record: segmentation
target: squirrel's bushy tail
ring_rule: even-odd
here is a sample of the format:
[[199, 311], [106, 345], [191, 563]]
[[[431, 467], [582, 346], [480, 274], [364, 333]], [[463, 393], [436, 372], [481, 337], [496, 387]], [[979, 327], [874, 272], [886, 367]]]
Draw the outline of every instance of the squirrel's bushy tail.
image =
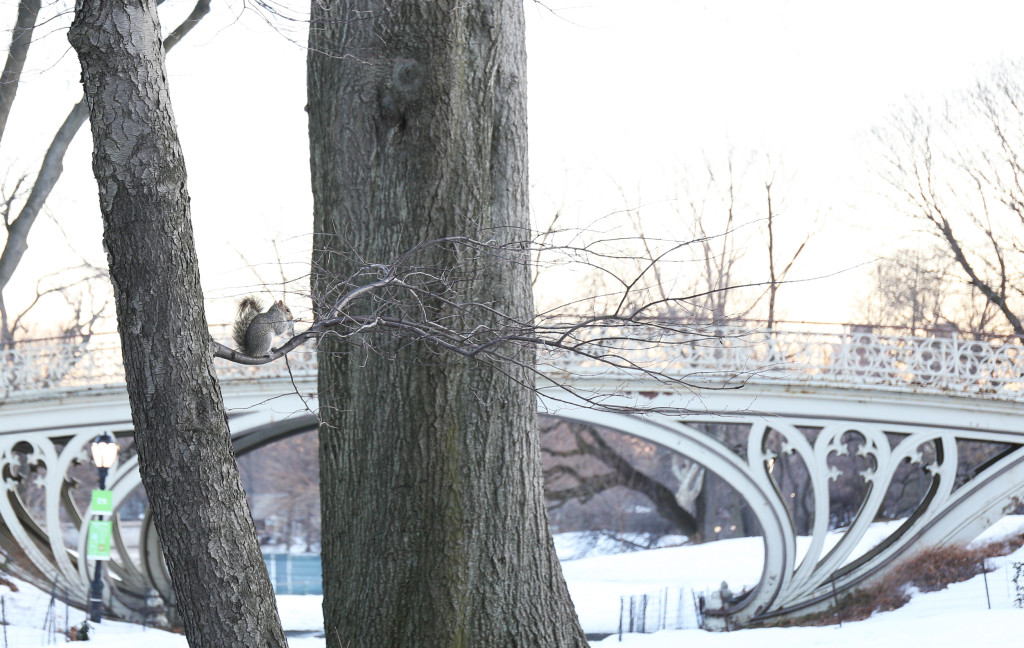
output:
[[263, 312], [263, 305], [258, 299], [252, 296], [245, 296], [239, 302], [238, 309], [238, 313], [232, 329], [232, 336], [237, 348], [245, 353], [246, 347], [246, 334], [250, 323], [257, 315]]

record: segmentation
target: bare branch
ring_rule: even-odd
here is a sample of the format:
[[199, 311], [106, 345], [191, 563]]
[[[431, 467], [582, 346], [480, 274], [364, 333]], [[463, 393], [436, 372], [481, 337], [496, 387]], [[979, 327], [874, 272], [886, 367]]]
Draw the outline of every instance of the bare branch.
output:
[[[641, 494], [653, 504], [659, 515], [684, 534], [694, 538], [699, 535], [699, 526], [695, 517], [683, 508], [677, 500], [675, 492], [654, 478], [635, 467], [630, 461], [611, 446], [598, 430], [576, 423], [569, 423], [564, 426], [572, 436], [575, 447], [575, 456], [593, 461], [599, 465], [598, 469], [582, 472], [579, 467], [561, 462], [545, 470], [546, 498], [557, 506], [572, 500], [584, 503], [601, 493], [615, 487], [624, 487]], [[545, 453], [555, 457], [558, 452], [546, 447]]]
[[2, 140], [6, 125], [19, 87], [24, 66], [41, 5], [41, 0], [20, 0], [16, 21], [11, 33], [11, 41], [5, 66], [0, 77], [0, 140]]
[[210, 0], [198, 0], [192, 11], [188, 17], [164, 39], [163, 44], [165, 53], [169, 51], [185, 37], [199, 22], [204, 17], [210, 12]]
[[67, 149], [78, 130], [87, 118], [88, 111], [83, 99], [74, 107], [59, 129], [45, 155], [42, 164], [31, 191], [17, 218], [8, 227], [8, 237], [0, 258], [0, 292], [6, 287], [28, 247], [27, 238], [30, 230], [43, 205], [63, 171], [62, 161]]
[[[71, 142], [88, 117], [88, 110], [83, 99], [74, 106], [55, 135], [46, 153], [30, 193], [17, 218], [8, 224], [8, 237], [0, 257], [0, 292], [5, 289], [28, 247], [27, 237], [38, 215], [63, 171], [63, 158]], [[165, 40], [165, 52], [169, 50], [185, 36], [209, 10], [209, 0], [198, 0], [196, 7], [187, 19]]]
[[[676, 315], [677, 306], [703, 298], [705, 294], [650, 296], [640, 282], [630, 278], [609, 303], [621, 306], [604, 314], [594, 309], [595, 301], [605, 303], [602, 295], [583, 297], [568, 306], [521, 320], [500, 311], [491, 303], [466, 301], [459, 297], [461, 282], [471, 279], [466, 273], [485, 263], [533, 263], [529, 242], [517, 240], [498, 245], [496, 235], [493, 240], [452, 237], [423, 242], [390, 263], [365, 263], [347, 277], [337, 277], [322, 301], [333, 304], [318, 320], [263, 357], [251, 357], [211, 340], [212, 355], [240, 364], [254, 365], [272, 362], [310, 340], [318, 343], [325, 338], [351, 342], [353, 352], [382, 352], [388, 340], [422, 341], [437, 354], [453, 353], [501, 368], [519, 367], [540, 376], [534, 362], [539, 353], [541, 363], [562, 366], [562, 357], [570, 355], [605, 371], [628, 372], [674, 388], [689, 389], [697, 382], [708, 388], [706, 377], [697, 366], [690, 375], [666, 369], [666, 361], [677, 361], [705, 346], [743, 344], [742, 340], [726, 338], [719, 330]], [[593, 394], [579, 393], [568, 380], [557, 383], [562, 395], [552, 395], [552, 401], [585, 402], [604, 409], [616, 409]], [[586, 263], [606, 263], [609, 256], [601, 252], [592, 260], [588, 245], [564, 248], [565, 256]], [[739, 388], [749, 375], [717, 376], [720, 389]], [[638, 264], [636, 274], [648, 276], [651, 263], [665, 262], [664, 256]], [[719, 289], [726, 290], [765, 284], [759, 283]], [[635, 260], [625, 253], [616, 258]]]
[[[947, 101], [938, 116], [929, 110], [912, 106], [894, 116], [887, 128], [875, 132], [884, 150], [884, 178], [894, 188], [908, 216], [921, 222], [940, 242], [972, 290], [984, 298], [1017, 335], [1024, 335], [1021, 303], [1010, 298], [1017, 293], [1020, 272], [1024, 269], [1024, 246], [1019, 245], [1021, 227], [1024, 223], [1024, 167], [1018, 154], [1024, 144], [1024, 114], [1021, 110], [1024, 90], [1016, 81], [1020, 68], [1010, 67], [998, 70], [992, 79], [979, 82], [973, 90]], [[985, 308], [981, 308], [981, 321], [991, 321]], [[970, 305], [970, 295], [961, 300]]]

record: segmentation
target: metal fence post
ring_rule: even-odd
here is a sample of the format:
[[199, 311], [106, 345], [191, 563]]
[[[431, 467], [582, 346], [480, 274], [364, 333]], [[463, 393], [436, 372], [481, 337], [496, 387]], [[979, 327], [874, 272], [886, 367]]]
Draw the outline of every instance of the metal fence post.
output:
[[623, 641], [622, 640], [623, 630], [623, 619], [625, 611], [625, 597], [620, 596], [620, 612], [619, 619], [618, 634], [619, 642]]
[[990, 611], [992, 608], [990, 595], [989, 588], [989, 584], [987, 576], [987, 570], [982, 572], [985, 588], [986, 597], [987, 603], [987, 607]]

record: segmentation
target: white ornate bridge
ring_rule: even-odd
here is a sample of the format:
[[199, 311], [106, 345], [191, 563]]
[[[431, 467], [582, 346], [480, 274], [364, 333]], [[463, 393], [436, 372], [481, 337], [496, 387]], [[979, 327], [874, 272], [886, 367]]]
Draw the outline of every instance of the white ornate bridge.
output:
[[[885, 335], [837, 328], [833, 331], [750, 331], [720, 328], [678, 337], [653, 349], [622, 349], [618, 365], [543, 356], [538, 381], [541, 408], [558, 416], [636, 435], [693, 459], [726, 480], [747, 500], [764, 533], [765, 559], [760, 584], [724, 609], [734, 623], [807, 611], [826, 604], [837, 594], [859, 587], [919, 546], [970, 540], [1016, 503], [1024, 487], [1024, 349], [1016, 340]], [[89, 575], [84, 559], [85, 533], [61, 534], [61, 528], [77, 529], [90, 513], [76, 506], [69, 470], [85, 459], [86, 446], [101, 430], [130, 436], [131, 421], [115, 335], [80, 346], [42, 342], [25, 344], [0, 356], [0, 463], [7, 496], [0, 498], [0, 543], [10, 556], [20, 555], [21, 575], [45, 587], [56, 587], [74, 604], [87, 600]], [[285, 363], [253, 368], [223, 363], [219, 369], [237, 452], [241, 455], [272, 440], [316, 428], [314, 354], [300, 348]], [[137, 617], [147, 597], [174, 604], [151, 523], [144, 521], [137, 556], [119, 538], [109, 571], [108, 606], [122, 617]], [[858, 546], [877, 515], [899, 468], [906, 465], [923, 467], [931, 481], [919, 503], [890, 537], [866, 551]], [[827, 546], [826, 535], [831, 517], [830, 481], [837, 477], [835, 458], [853, 447], [863, 460], [859, 474], [868, 487], [859, 511], [837, 545]], [[781, 455], [804, 464], [813, 507], [810, 548], [798, 553], [792, 506], [780, 490], [774, 465]], [[109, 477], [117, 507], [140, 485], [135, 458], [127, 458]], [[703, 431], [708, 424], [724, 422], [746, 429], [746, 445], [733, 449]], [[966, 474], [957, 475], [965, 444], [987, 444], [996, 449]], [[30, 505], [19, 495], [18, 480], [30, 476], [29, 467], [37, 467], [44, 500]]]

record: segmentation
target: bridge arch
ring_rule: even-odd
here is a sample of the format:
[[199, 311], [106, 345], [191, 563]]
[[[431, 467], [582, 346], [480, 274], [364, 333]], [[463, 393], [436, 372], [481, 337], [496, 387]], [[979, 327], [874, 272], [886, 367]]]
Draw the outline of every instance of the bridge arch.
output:
[[765, 559], [759, 584], [744, 599], [741, 605], [730, 611], [732, 615], [749, 607], [756, 609], [768, 609], [777, 596], [778, 588], [795, 559], [795, 535], [786, 533], [788, 514], [778, 498], [769, 497], [756, 475], [737, 455], [718, 441], [681, 421], [658, 415], [641, 416], [599, 411], [582, 406], [574, 408], [559, 408], [554, 415], [558, 418], [613, 430], [649, 441], [694, 461], [722, 478], [741, 494], [751, 508], [764, 534]]
[[[865, 335], [834, 337], [816, 347], [781, 335], [765, 337], [765, 349], [751, 343], [706, 349], [681, 341], [677, 358], [665, 360], [682, 377], [700, 371], [700, 379], [671, 384], [560, 361], [548, 364], [538, 385], [540, 409], [558, 417], [625, 432], [691, 458], [729, 482], [747, 500], [764, 533], [765, 556], [760, 584], [723, 610], [736, 622], [808, 611], [829, 601], [833, 592], [859, 587], [916, 547], [969, 540], [997, 519], [1008, 504], [1019, 501], [1024, 480], [1024, 347], [1009, 345], [985, 347], [976, 341], [898, 339], [888, 341]], [[0, 543], [31, 558], [29, 580], [61, 586], [73, 601], [85, 602], [89, 574], [76, 558], [84, 552], [83, 533], [75, 550], [68, 550], [59, 534], [47, 534], [46, 529], [59, 529], [62, 514], [78, 526], [90, 513], [75, 508], [66, 471], [83, 458], [85, 445], [101, 431], [130, 434], [132, 417], [118, 374], [96, 384], [75, 382], [9, 394], [0, 405], [0, 463], [7, 497], [0, 497]], [[223, 366], [222, 387], [238, 454], [316, 426], [315, 373], [308, 363], [294, 362], [290, 376]], [[843, 438], [855, 433], [868, 466], [861, 475], [868, 487], [862, 506], [836, 545], [828, 548], [830, 458], [847, 451]], [[858, 556], [857, 551], [899, 466], [907, 463], [922, 467], [931, 477], [927, 494], [902, 525], [883, 542]], [[111, 571], [118, 580], [117, 596], [108, 602], [121, 616], [132, 617], [134, 605], [154, 588], [167, 598], [170, 592], [151, 525], [143, 533], [143, 561], [134, 565], [121, 545]], [[809, 548], [798, 552], [796, 529], [771, 470], [778, 454], [798, 456], [809, 470], [814, 512]], [[46, 466], [45, 530], [18, 499], [13, 479], [26, 453]], [[964, 484], [957, 481], [958, 446], [964, 442], [999, 444], [1002, 449]], [[703, 424], [724, 422], [745, 426], [748, 431], [744, 452], [738, 454], [700, 429]], [[128, 458], [109, 477], [116, 503], [124, 500], [140, 483], [134, 459]], [[813, 348], [820, 352], [816, 365], [800, 355]]]
[[[760, 583], [751, 591], [709, 616], [709, 624], [723, 623], [727, 614], [733, 624], [816, 610], [830, 604], [836, 594], [869, 584], [895, 562], [921, 547], [970, 541], [1021, 501], [1024, 490], [1024, 407], [1017, 403], [964, 396], [854, 388], [809, 389], [767, 382], [746, 384], [743, 389], [698, 389], [682, 394], [642, 384], [601, 402], [613, 411], [595, 409], [585, 400], [575, 404], [560, 396], [541, 403], [543, 408], [560, 417], [623, 432], [651, 441], [693, 459], [729, 482], [750, 505], [763, 529], [765, 558]], [[861, 475], [868, 488], [858, 512], [837, 543], [829, 549], [829, 482], [837, 476], [829, 460], [848, 451], [843, 439], [851, 434], [859, 436], [859, 452], [870, 465]], [[783, 438], [781, 454], [797, 454], [808, 468], [814, 509], [813, 528], [808, 549], [797, 552], [797, 530], [770, 468], [779, 454], [768, 449], [769, 434]], [[865, 550], [861, 544], [871, 524], [876, 520], [893, 479], [902, 464], [917, 464], [931, 476], [927, 492], [901, 525], [880, 543]], [[997, 451], [964, 483], [958, 483], [957, 470], [963, 443], [990, 443]], [[726, 421], [748, 429], [743, 456], [700, 430], [700, 425]], [[935, 457], [923, 459], [921, 449], [931, 444]]]
[[[77, 559], [85, 553], [87, 534], [79, 532], [73, 552], [67, 547], [60, 531], [63, 517], [78, 529], [92, 516], [89, 506], [81, 511], [70, 494], [75, 485], [68, 472], [77, 464], [91, 464], [87, 447], [97, 435], [111, 431], [118, 438], [132, 434], [126, 394], [113, 390], [100, 394], [86, 394], [74, 399], [63, 399], [58, 405], [59, 413], [43, 406], [41, 416], [51, 414], [58, 423], [51, 428], [0, 431], [0, 471], [3, 475], [4, 496], [0, 497], [0, 543], [9, 555], [24, 555], [28, 562], [16, 571], [18, 576], [45, 590], [56, 589], [67, 601], [83, 606], [87, 603], [90, 578], [86, 562]], [[121, 618], [141, 620], [140, 611], [158, 598], [166, 610], [172, 610], [174, 597], [151, 516], [147, 513], [140, 528], [138, 561], [131, 558], [115, 515], [114, 560], [108, 561], [107, 582], [116, 585], [105, 590], [107, 608]], [[234, 402], [232, 442], [238, 457], [271, 443], [317, 428], [317, 418], [309, 413], [281, 418], [252, 410], [252, 399], [262, 397], [262, 390], [236, 389], [227, 402]], [[141, 486], [137, 454], [119, 462], [108, 476], [108, 488], [112, 491], [115, 511]], [[45, 468], [46, 478], [37, 480], [44, 491], [43, 524], [38, 521], [16, 492], [17, 483], [28, 476], [17, 474], [28, 466]], [[19, 421], [40, 406], [30, 401], [22, 403], [26, 411], [9, 413], [8, 423]], [[61, 420], [71, 411], [77, 411], [71, 418], [87, 419], [82, 425], [70, 425]]]

